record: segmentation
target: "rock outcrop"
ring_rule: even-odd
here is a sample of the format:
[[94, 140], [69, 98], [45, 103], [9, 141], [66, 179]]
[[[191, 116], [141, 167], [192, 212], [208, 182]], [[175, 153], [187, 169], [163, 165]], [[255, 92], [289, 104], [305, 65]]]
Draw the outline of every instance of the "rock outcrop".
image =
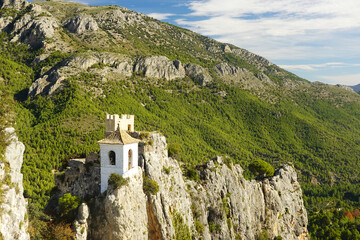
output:
[[67, 20], [65, 24], [65, 28], [66, 28], [71, 32], [78, 34], [82, 34], [86, 32], [95, 31], [99, 28], [96, 21], [89, 15], [85, 14], [81, 14], [76, 16], [75, 16]]
[[143, 181], [141, 168], [138, 166], [138, 172], [129, 179], [129, 183], [127, 185], [117, 189], [108, 189], [105, 197], [97, 199], [97, 200], [93, 207], [90, 211], [91, 215], [90, 220], [89, 239], [123, 239], [136, 240], [147, 239], [148, 233], [147, 199], [142, 189]]
[[91, 73], [95, 73], [104, 78], [111, 74], [116, 74], [125, 77], [130, 77], [133, 72], [133, 60], [129, 57], [125, 55], [109, 53], [106, 52], [100, 53], [89, 51], [89, 52], [78, 54], [71, 56], [59, 65], [47, 71], [30, 86], [28, 93], [29, 96], [34, 96], [40, 94], [47, 94], [51, 95], [63, 86], [64, 80], [70, 77], [80, 75], [81, 72], [87, 71]]
[[283, 239], [308, 239], [307, 226], [307, 217], [305, 208], [303, 204], [301, 190], [294, 169], [288, 165], [281, 168], [277, 171], [274, 177], [260, 181], [247, 181], [242, 176], [242, 170], [239, 165], [235, 165], [230, 168], [219, 159], [215, 162], [208, 162], [200, 172], [203, 185], [199, 185], [195, 184], [190, 191], [193, 199], [197, 199], [194, 202], [195, 215], [198, 216], [198, 220], [204, 227], [204, 239], [233, 239], [239, 237], [242, 239], [256, 239], [261, 233], [266, 232], [270, 239], [281, 235]]
[[28, 44], [32, 47], [37, 48], [44, 47], [46, 44], [46, 40], [53, 38], [59, 26], [57, 18], [52, 17], [50, 13], [42, 9], [40, 6], [31, 4], [25, 1], [17, 0], [8, 1], [4, 0], [0, 1], [0, 5], [4, 8], [11, 8], [16, 11], [21, 15], [16, 17], [11, 14], [0, 19], [0, 28], [7, 31], [12, 33], [12, 37], [11, 41], [14, 42], [20, 40]]
[[57, 187], [57, 190], [61, 192], [61, 195], [65, 193], [70, 193], [79, 197], [86, 200], [90, 199], [100, 193], [100, 177], [99, 179], [100, 171], [99, 162], [95, 161], [90, 161], [87, 159], [73, 159], [69, 161], [68, 168], [65, 172], [61, 173], [57, 173], [55, 176], [55, 183]]
[[85, 240], [87, 239], [88, 231], [88, 224], [89, 212], [89, 208], [87, 204], [86, 203], [82, 203], [79, 208], [78, 211], [78, 216], [73, 225], [75, 229], [76, 235], [75, 234], [76, 240]]
[[[22, 29], [25, 30], [21, 32], [20, 37], [23, 41], [29, 43], [32, 47], [37, 48], [42, 47], [45, 45], [44, 40], [52, 38], [55, 34], [56, 29], [59, 27], [57, 20], [51, 17], [40, 17], [40, 18], [30, 21], [25, 28]], [[14, 40], [18, 40], [15, 37]]]
[[201, 85], [203, 85], [203, 86], [212, 81], [212, 77], [209, 74], [207, 70], [200, 66], [196, 64], [187, 64], [185, 67], [186, 75]]
[[228, 52], [230, 52], [242, 58], [250, 63], [255, 66], [262, 71], [266, 71], [268, 67], [273, 65], [273, 63], [272, 63], [266, 59], [260, 56], [250, 52], [244, 49], [236, 48], [237, 49], [228, 50]]
[[262, 72], [257, 73], [256, 75], [250, 71], [245, 68], [241, 68], [237, 66], [234, 66], [225, 62], [217, 64], [214, 68], [215, 73], [225, 82], [232, 85], [235, 85], [247, 90], [250, 90], [259, 94], [260, 95], [264, 93], [265, 89], [269, 89], [270, 86], [274, 86], [275, 84], [267, 75]]
[[[111, 188], [101, 195], [88, 202], [89, 209], [84, 205], [79, 210], [79, 215], [75, 223], [78, 239], [143, 239], [181, 239], [191, 235], [193, 239], [255, 239], [261, 235], [266, 235], [271, 239], [279, 235], [284, 239], [309, 239], [307, 228], [307, 215], [303, 202], [301, 189], [297, 179], [297, 175], [293, 167], [286, 165], [277, 170], [273, 177], [260, 180], [245, 180], [242, 175], [243, 170], [240, 166], [229, 163], [225, 164], [223, 158], [219, 157], [195, 169], [199, 177], [198, 181], [187, 180], [184, 176], [178, 161], [168, 156], [166, 138], [158, 133], [151, 133], [147, 140], [153, 144], [140, 144], [139, 149], [140, 164], [143, 168], [138, 167], [137, 174], [129, 178], [129, 183], [116, 189]], [[154, 181], [158, 184], [159, 191], [154, 194], [143, 194], [143, 176]], [[75, 181], [83, 181], [80, 177]]]
[[27, 212], [27, 203], [23, 196], [23, 176], [20, 172], [23, 160], [23, 155], [25, 148], [24, 144], [18, 141], [18, 139], [13, 128], [7, 128], [6, 131], [9, 137], [9, 144], [6, 149], [5, 155], [3, 160], [0, 160], [0, 239], [14, 239], [25, 240], [30, 238], [28, 232], [27, 233], [28, 220], [26, 216]]
[[143, 74], [147, 77], [167, 79], [168, 80], [172, 80], [177, 78], [181, 78], [185, 77], [185, 71], [180, 61], [170, 61], [167, 57], [163, 56], [152, 56], [154, 57], [143, 58], [139, 60], [136, 64], [134, 68], [134, 72], [139, 72]]
[[145, 77], [168, 80], [181, 79], [188, 76], [200, 85], [205, 85], [212, 81], [212, 78], [209, 73], [208, 70], [196, 64], [186, 64], [185, 66], [178, 60], [172, 61], [164, 56], [143, 57], [136, 60], [126, 55], [113, 53], [88, 51], [88, 52], [73, 55], [56, 66], [47, 71], [30, 86], [28, 93], [29, 96], [34, 96], [40, 94], [47, 94], [52, 95], [63, 86], [64, 80], [70, 77], [79, 75], [80, 73], [85, 71], [99, 75], [103, 79], [114, 78], [114, 74], [119, 77], [131, 77], [134, 73]]
[[163, 239], [175, 239], [177, 227], [174, 223], [174, 219], [180, 214], [184, 226], [186, 226], [190, 229], [194, 224], [193, 215], [191, 209], [191, 197], [187, 190], [186, 182], [184, 178], [178, 162], [174, 159], [168, 157], [166, 138], [158, 133], [153, 133], [150, 138], [153, 143], [153, 146], [149, 145], [145, 146], [143, 155], [145, 160], [144, 163], [145, 175], [159, 184], [159, 192], [155, 195], [149, 195], [148, 198], [148, 215], [153, 216], [153, 221], [149, 221], [149, 227], [152, 231], [149, 232], [149, 239], [154, 239], [154, 237], [159, 236]]
[[23, 7], [28, 5], [28, 2], [24, 0], [1, 0], [0, 3], [0, 9], [5, 8], [10, 8], [21, 9]]

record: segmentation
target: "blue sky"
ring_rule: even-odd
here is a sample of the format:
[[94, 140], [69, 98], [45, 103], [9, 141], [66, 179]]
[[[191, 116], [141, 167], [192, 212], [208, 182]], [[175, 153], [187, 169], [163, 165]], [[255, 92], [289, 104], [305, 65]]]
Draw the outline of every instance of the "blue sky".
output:
[[267, 58], [274, 63], [298, 75], [311, 81], [318, 81], [333, 84], [355, 85], [360, 83], [360, 0], [354, 0], [233, 0], [157, 0], [153, 1], [143, 0], [107, 0], [103, 1], [91, 0], [84, 0], [79, 2], [94, 5], [117, 5], [146, 14], [163, 21], [187, 28], [201, 34], [212, 37], [222, 42], [230, 43]]

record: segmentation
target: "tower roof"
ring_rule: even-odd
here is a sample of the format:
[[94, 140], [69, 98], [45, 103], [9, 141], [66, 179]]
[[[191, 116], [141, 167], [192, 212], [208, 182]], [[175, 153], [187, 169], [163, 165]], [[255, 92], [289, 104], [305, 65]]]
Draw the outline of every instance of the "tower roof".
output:
[[119, 130], [119, 127], [118, 129], [114, 131], [105, 138], [97, 142], [100, 144], [111, 144], [124, 145], [126, 144], [137, 143], [141, 141], [132, 137], [124, 130]]

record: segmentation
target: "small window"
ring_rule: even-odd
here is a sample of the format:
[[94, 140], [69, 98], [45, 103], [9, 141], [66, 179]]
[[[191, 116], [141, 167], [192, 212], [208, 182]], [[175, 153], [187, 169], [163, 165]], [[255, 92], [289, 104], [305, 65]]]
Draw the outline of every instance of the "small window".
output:
[[116, 156], [114, 151], [110, 151], [109, 154], [109, 159], [110, 165], [116, 165]]
[[131, 131], [131, 124], [128, 124], [128, 131]]
[[129, 171], [132, 167], [133, 163], [132, 164], [133, 160], [132, 158], [133, 158], [132, 154], [133, 155], [131, 148], [128, 152], [128, 167]]

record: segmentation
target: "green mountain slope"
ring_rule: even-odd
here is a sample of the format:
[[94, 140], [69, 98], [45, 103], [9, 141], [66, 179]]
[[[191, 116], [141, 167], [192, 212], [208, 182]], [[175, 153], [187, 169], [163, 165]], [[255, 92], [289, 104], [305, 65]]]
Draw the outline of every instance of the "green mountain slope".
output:
[[[181, 28], [161, 22], [123, 8], [113, 6], [93, 7], [70, 2], [46, 1], [18, 9], [4, 7], [0, 13], [1, 19], [10, 19], [2, 35], [3, 66], [10, 66], [11, 70], [1, 69], [3, 75], [16, 102], [14, 108], [17, 113], [16, 124], [20, 138], [26, 145], [25, 159], [23, 168], [25, 196], [42, 207], [47, 203], [53, 187], [53, 172], [62, 170], [71, 157], [83, 157], [90, 152], [97, 152], [99, 148], [97, 142], [103, 137], [105, 113], [130, 113], [136, 115], [136, 130], [161, 131], [167, 136], [170, 145], [179, 145], [182, 151], [178, 157], [186, 167], [193, 167], [219, 155], [227, 155], [245, 169], [252, 160], [261, 158], [275, 166], [291, 161], [298, 171], [304, 191], [309, 213], [316, 213], [318, 209], [334, 208], [337, 202], [348, 208], [358, 207], [360, 191], [358, 186], [360, 170], [360, 95], [345, 88], [318, 83], [310, 83], [280, 68], [261, 57], [234, 46], [224, 44]], [[175, 78], [150, 76], [149, 68], [165, 72], [165, 77], [173, 74]], [[146, 65], [146, 59], [153, 55], [166, 57], [159, 60]], [[75, 24], [76, 16], [81, 16], [80, 22], [88, 23], [88, 29]], [[19, 72], [25, 72], [25, 79], [11, 75]], [[180, 60], [183, 68], [174, 60]], [[41, 32], [44, 27], [48, 33]]]

